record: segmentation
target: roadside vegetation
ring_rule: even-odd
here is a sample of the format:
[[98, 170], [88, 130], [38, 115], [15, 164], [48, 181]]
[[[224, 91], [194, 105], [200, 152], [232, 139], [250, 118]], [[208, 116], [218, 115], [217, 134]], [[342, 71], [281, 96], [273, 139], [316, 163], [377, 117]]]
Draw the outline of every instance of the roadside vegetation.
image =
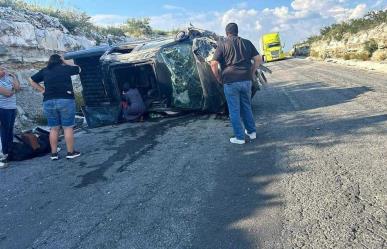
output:
[[343, 48], [342, 49], [336, 48], [323, 51], [318, 48], [321, 44], [328, 43], [328, 44], [332, 41], [347, 43], [350, 36], [355, 35], [360, 32], [370, 30], [383, 24], [387, 24], [387, 10], [383, 10], [379, 11], [371, 11], [363, 17], [336, 24], [333, 24], [320, 30], [320, 34], [312, 37], [308, 38], [306, 42], [294, 45], [298, 47], [305, 43], [310, 47], [310, 56], [323, 59], [335, 57], [336, 58], [341, 58], [345, 60], [360, 60], [365, 61], [370, 60], [379, 61], [383, 61], [387, 59], [387, 51], [382, 45], [383, 49], [379, 46], [378, 41], [372, 38], [360, 45], [361, 48], [356, 50]]
[[93, 24], [89, 15], [82, 11], [71, 7], [61, 6], [43, 6], [32, 3], [28, 3], [22, 0], [0, 0], [0, 7], [9, 7], [19, 11], [27, 11], [38, 12], [57, 18], [63, 26], [73, 34], [79, 34], [81, 33], [94, 39], [95, 33], [105, 36], [111, 35], [116, 36], [144, 37], [161, 36], [168, 36], [174, 34], [175, 31], [154, 30], [150, 25], [150, 18], [131, 18], [121, 25], [115, 26], [100, 26]]
[[338, 41], [341, 41], [347, 33], [351, 34], [355, 34], [361, 31], [368, 30], [378, 26], [384, 23], [387, 23], [387, 10], [383, 10], [379, 11], [372, 11], [363, 17], [362, 18], [352, 19], [348, 21], [322, 28], [320, 31], [320, 35], [310, 37], [306, 42], [311, 43], [322, 40], [329, 40], [334, 39]]

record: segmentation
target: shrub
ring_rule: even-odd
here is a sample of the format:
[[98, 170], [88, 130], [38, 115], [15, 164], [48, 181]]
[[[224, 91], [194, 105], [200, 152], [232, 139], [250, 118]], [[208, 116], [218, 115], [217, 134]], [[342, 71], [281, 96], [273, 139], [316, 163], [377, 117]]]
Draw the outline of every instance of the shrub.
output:
[[152, 29], [150, 25], [150, 18], [145, 18], [141, 19], [129, 18], [123, 26], [123, 28], [125, 32], [125, 34], [136, 37], [147, 36], [152, 35]]
[[370, 54], [367, 52], [359, 52], [355, 53], [351, 53], [350, 55], [350, 59], [354, 59], [358, 60], [367, 61], [370, 59]]
[[368, 52], [370, 55], [371, 57], [373, 53], [377, 50], [378, 50], [378, 46], [377, 42], [373, 39], [370, 39], [372, 40], [366, 42], [364, 45], [364, 50]]
[[383, 61], [387, 59], [387, 50], [378, 50], [374, 52], [372, 56], [372, 60], [379, 61]]
[[344, 53], [343, 59], [346, 60], [350, 60], [351, 59], [350, 54], [346, 53], [345, 55]]
[[125, 36], [125, 32], [122, 26], [108, 26], [104, 27], [100, 26], [96, 26], [95, 29], [96, 32], [102, 35], [108, 36], [106, 35], [121, 36]]
[[319, 52], [314, 50], [313, 49], [310, 53], [310, 56], [315, 58], [319, 58], [320, 56]]

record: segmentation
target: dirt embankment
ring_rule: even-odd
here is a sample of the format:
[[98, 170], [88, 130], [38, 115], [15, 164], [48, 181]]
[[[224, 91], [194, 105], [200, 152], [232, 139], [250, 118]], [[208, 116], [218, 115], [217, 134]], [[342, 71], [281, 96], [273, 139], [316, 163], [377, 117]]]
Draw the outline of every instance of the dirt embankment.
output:
[[372, 29], [359, 32], [355, 34], [345, 33], [341, 39], [329, 38], [313, 42], [310, 46], [310, 56], [324, 59], [329, 58], [341, 58], [347, 60], [356, 59], [366, 61], [370, 60], [373, 61], [383, 61], [387, 59], [387, 22]]

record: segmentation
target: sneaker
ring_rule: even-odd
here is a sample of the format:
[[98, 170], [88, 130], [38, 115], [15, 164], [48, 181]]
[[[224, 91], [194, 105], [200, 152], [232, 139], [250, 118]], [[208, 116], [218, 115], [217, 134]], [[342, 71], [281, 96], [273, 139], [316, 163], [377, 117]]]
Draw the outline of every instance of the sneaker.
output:
[[0, 159], [1, 162], [6, 161], [8, 158], [8, 154], [1, 154]]
[[251, 140], [257, 139], [256, 138], [256, 132], [248, 133], [246, 129], [245, 132], [245, 133], [250, 139]]
[[55, 160], [59, 160], [59, 156], [58, 153], [52, 153], [50, 157], [50, 159], [54, 161]]
[[1, 161], [0, 164], [0, 169], [3, 169], [9, 166], [9, 164], [8, 163], [4, 161], [5, 162]]
[[80, 152], [74, 151], [73, 152], [69, 153], [71, 152], [68, 152], [66, 158], [69, 159], [73, 159], [80, 156], [82, 154]]
[[230, 138], [230, 142], [234, 144], [241, 144], [239, 145], [245, 144], [245, 140], [240, 140], [235, 137], [231, 137], [233, 138]]

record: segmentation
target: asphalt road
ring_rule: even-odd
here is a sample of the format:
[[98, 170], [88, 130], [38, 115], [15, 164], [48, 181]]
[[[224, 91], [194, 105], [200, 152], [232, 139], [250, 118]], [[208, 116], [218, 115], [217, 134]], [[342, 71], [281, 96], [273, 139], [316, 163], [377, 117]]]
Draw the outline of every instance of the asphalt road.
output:
[[254, 112], [258, 129], [258, 139], [241, 146], [228, 144], [231, 129], [229, 122], [210, 115], [188, 115], [183, 117], [83, 131], [77, 135], [77, 146], [84, 155], [72, 161], [61, 160], [53, 163], [46, 157], [14, 164], [0, 173], [0, 248], [9, 249], [32, 248], [203, 248], [238, 249], [261, 248], [387, 248], [387, 155], [387, 76], [336, 65], [294, 59], [269, 64], [274, 74], [269, 76], [270, 84], [254, 98]]

